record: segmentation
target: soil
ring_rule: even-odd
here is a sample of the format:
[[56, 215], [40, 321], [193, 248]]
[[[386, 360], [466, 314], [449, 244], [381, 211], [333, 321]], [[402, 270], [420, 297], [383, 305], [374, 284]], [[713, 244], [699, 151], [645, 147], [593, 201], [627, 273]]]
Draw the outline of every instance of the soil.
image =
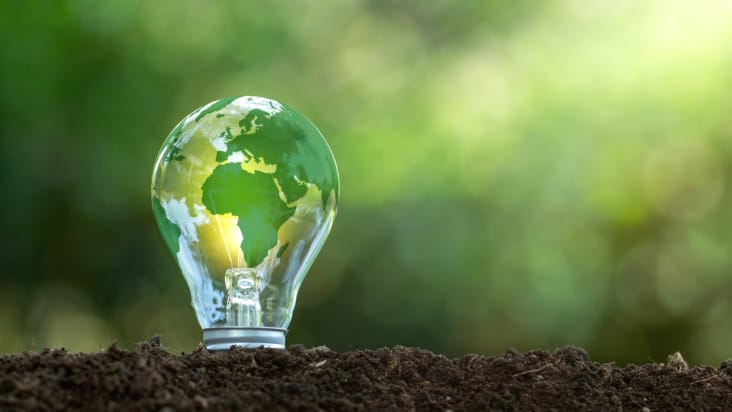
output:
[[254, 350], [234, 349], [227, 352], [211, 353], [202, 348], [178, 356], [165, 351], [157, 337], [131, 351], [113, 345], [103, 352], [71, 354], [62, 349], [0, 356], [0, 411], [110, 410], [182, 411], [371, 410], [453, 410], [607, 410], [618, 411], [729, 410], [732, 405], [732, 361], [724, 361], [719, 368], [700, 366], [689, 368], [679, 353], [671, 355], [666, 362], [618, 368], [612, 364], [592, 362], [582, 349], [567, 347], [554, 352], [532, 351], [523, 354], [510, 350], [498, 357], [470, 355], [452, 359], [421, 349], [401, 347], [387, 349], [335, 352], [323, 347], [308, 349], [295, 345], [284, 351], [261, 349]]

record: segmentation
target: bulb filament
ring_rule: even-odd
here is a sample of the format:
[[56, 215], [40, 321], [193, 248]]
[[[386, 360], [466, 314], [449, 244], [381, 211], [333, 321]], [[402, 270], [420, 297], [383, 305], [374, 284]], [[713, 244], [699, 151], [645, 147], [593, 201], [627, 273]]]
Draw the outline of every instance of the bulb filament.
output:
[[226, 309], [227, 324], [230, 326], [247, 327], [261, 327], [261, 319], [260, 290], [261, 289], [262, 279], [256, 269], [246, 268], [229, 268], [225, 274], [225, 283], [228, 293]]

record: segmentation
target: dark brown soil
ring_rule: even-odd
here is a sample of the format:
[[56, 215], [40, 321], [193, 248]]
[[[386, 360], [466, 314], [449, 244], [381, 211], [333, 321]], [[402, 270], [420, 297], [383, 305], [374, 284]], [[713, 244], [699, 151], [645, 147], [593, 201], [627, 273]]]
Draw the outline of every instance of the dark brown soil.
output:
[[679, 354], [671, 355], [665, 364], [630, 365], [623, 368], [590, 361], [583, 349], [562, 348], [554, 352], [533, 351], [523, 354], [510, 350], [498, 357], [468, 355], [453, 360], [421, 349], [401, 347], [338, 353], [323, 347], [311, 349], [294, 346], [285, 351], [236, 349], [228, 352], [210, 353], [203, 349], [177, 356], [161, 348], [159, 339], [155, 338], [132, 351], [122, 350], [113, 345], [104, 353], [70, 354], [63, 350], [45, 350], [40, 353], [0, 356], [0, 410], [119, 410], [177, 411], [182, 410], [381, 410], [611, 410], [615, 411], [728, 410], [732, 407], [732, 361], [723, 362], [719, 369], [706, 366], [689, 368]]

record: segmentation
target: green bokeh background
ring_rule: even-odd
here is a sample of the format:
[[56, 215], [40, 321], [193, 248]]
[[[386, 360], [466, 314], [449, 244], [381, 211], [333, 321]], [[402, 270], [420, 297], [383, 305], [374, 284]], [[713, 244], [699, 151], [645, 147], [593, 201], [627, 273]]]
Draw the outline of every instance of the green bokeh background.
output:
[[343, 190], [333, 233], [302, 288], [287, 341], [343, 349], [401, 344], [417, 346], [451, 355], [580, 344], [596, 359], [621, 363], [656, 361], [679, 349], [691, 363], [716, 363], [732, 355], [732, 6], [724, 1], [564, 1], [548, 2], [360, 1], [304, 2], [106, 1], [78, 0], [62, 2], [0, 2], [0, 192], [3, 202], [0, 233], [0, 351], [19, 351], [51, 345], [82, 351], [101, 349], [116, 340], [127, 347], [158, 332], [173, 351], [192, 350], [201, 339], [185, 283], [155, 227], [148, 194], [154, 157], [170, 129], [190, 110], [219, 97], [256, 94], [282, 101], [305, 113], [325, 134], [338, 160]]

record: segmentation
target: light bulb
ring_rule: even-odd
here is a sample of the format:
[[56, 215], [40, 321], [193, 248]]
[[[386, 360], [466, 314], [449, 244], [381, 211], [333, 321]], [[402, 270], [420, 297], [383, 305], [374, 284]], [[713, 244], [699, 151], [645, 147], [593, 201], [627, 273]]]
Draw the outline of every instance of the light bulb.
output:
[[166, 244], [175, 258], [190, 289], [193, 309], [203, 330], [203, 342], [209, 350], [224, 350], [232, 346], [284, 348], [286, 332], [292, 317], [300, 285], [327, 237], [335, 217], [339, 193], [339, 177], [334, 157], [322, 134], [306, 117], [284, 104], [263, 97], [237, 97], [218, 100], [202, 106], [184, 118], [167, 137], [157, 157], [152, 179], [152, 201], [155, 218]]

